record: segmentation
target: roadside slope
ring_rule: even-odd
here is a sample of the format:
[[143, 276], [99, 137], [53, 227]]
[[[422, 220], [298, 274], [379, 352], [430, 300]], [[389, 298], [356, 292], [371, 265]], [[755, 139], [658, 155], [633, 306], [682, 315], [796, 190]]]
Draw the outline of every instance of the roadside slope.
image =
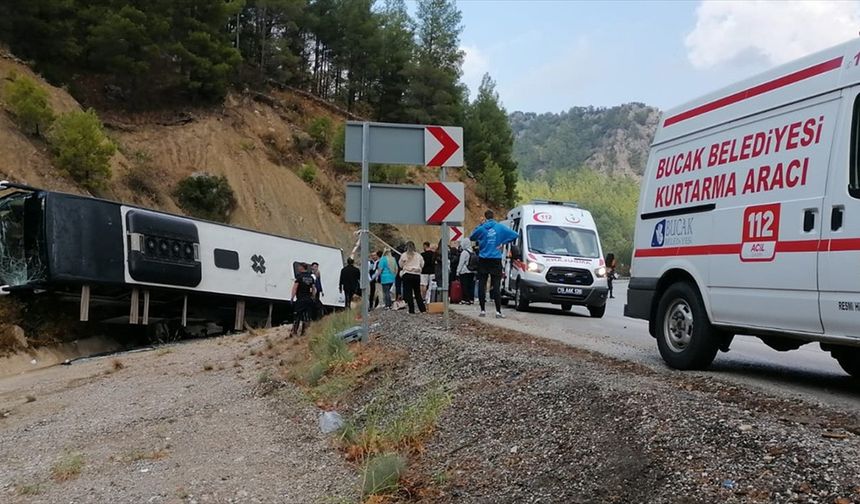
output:
[[0, 432], [4, 448], [0, 453], [0, 501], [14, 503], [91, 502], [323, 502], [327, 499], [356, 498], [356, 478], [316, 427], [316, 410], [293, 389], [278, 391], [279, 402], [255, 393], [261, 369], [250, 354], [265, 348], [264, 338], [248, 334], [194, 341], [156, 350], [96, 359], [0, 379]]

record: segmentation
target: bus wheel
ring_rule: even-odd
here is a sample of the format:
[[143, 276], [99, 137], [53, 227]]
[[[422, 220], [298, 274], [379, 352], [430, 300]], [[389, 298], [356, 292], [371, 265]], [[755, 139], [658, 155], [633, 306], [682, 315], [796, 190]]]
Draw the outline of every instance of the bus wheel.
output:
[[660, 300], [657, 311], [658, 347], [663, 360], [672, 368], [684, 370], [703, 369], [709, 366], [715, 357], [720, 345], [720, 340], [710, 322], [699, 294], [694, 287], [685, 282], [673, 284], [665, 291]]
[[836, 347], [831, 350], [831, 354], [837, 361], [842, 369], [855, 378], [860, 379], [860, 348], [848, 347]]

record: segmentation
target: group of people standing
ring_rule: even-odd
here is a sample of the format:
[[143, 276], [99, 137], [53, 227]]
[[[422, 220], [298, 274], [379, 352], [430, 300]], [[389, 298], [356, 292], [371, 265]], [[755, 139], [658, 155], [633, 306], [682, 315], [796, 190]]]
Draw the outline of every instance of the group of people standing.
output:
[[[401, 257], [396, 262], [390, 248], [372, 253], [369, 261], [370, 309], [378, 308], [377, 289], [381, 289], [384, 307], [390, 310], [401, 299], [406, 303], [409, 313], [425, 312], [431, 297], [433, 282], [437, 285], [442, 284], [442, 242], [434, 247], [428, 242], [423, 242], [423, 251], [419, 253], [413, 241], [408, 241], [395, 252]], [[515, 241], [518, 235], [511, 229], [495, 221], [493, 212], [488, 210], [469, 238], [448, 246], [448, 251], [451, 275], [449, 282], [459, 280], [462, 287], [462, 304], [474, 303], [475, 281], [479, 284], [477, 290], [481, 311], [480, 316], [485, 316], [486, 288], [489, 281], [495, 302], [496, 316], [503, 317], [501, 309], [502, 247], [508, 243]], [[361, 272], [350, 257], [341, 273], [339, 287], [345, 298], [345, 306], [351, 307], [353, 297], [362, 295], [360, 286]]]
[[[377, 308], [379, 303], [377, 296], [377, 288], [381, 291], [385, 309], [392, 308], [394, 301], [391, 291], [397, 280], [398, 267], [389, 248], [371, 253], [368, 266], [370, 291], [371, 309]], [[362, 296], [361, 281], [361, 271], [354, 263], [354, 258], [348, 258], [347, 264], [341, 271], [339, 282], [339, 290], [344, 296], [345, 307], [350, 308], [353, 298]]]
[[[437, 286], [442, 284], [442, 242], [434, 247], [428, 242], [423, 242], [423, 251], [419, 253], [411, 240], [394, 250], [389, 248], [371, 253], [368, 264], [370, 307], [371, 311], [379, 306], [377, 290], [381, 291], [384, 309], [393, 309], [396, 302], [404, 301], [410, 313], [425, 312], [431, 296], [433, 280]], [[476, 290], [480, 308], [479, 317], [486, 317], [486, 304], [487, 284], [489, 284], [497, 318], [504, 318], [501, 308], [501, 282], [503, 274], [503, 249], [506, 244], [516, 241], [519, 235], [511, 229], [495, 220], [493, 211], [487, 209], [480, 224], [472, 232], [469, 237], [449, 246], [450, 282], [459, 281], [462, 289], [461, 304], [473, 304]], [[362, 295], [360, 270], [351, 257], [340, 273], [339, 290], [343, 295], [345, 307], [351, 308], [353, 299]], [[319, 300], [322, 289], [318, 270], [312, 264], [310, 276], [298, 276], [294, 288], [294, 296]], [[612, 298], [612, 285], [616, 264], [613, 253], [607, 256], [607, 269], [609, 273], [609, 293]], [[395, 260], [393, 254], [399, 255], [399, 260]]]

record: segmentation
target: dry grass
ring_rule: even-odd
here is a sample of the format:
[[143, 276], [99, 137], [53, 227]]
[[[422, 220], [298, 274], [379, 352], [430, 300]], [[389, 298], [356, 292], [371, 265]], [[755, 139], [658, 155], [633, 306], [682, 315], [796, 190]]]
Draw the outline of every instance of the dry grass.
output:
[[111, 365], [114, 371], [118, 371], [124, 369], [125, 365], [121, 360], [117, 359], [113, 359], [111, 362]]
[[167, 457], [169, 454], [167, 449], [159, 449], [155, 450], [136, 450], [128, 453], [120, 458], [127, 463], [131, 463], [139, 461], [153, 461], [160, 460]]
[[212, 364], [207, 363], [203, 365], [203, 370], [206, 371], [212, 371], [214, 368]]
[[25, 496], [33, 496], [40, 495], [43, 491], [43, 487], [41, 483], [34, 483], [30, 484], [15, 485], [16, 491], [18, 495]]
[[31, 403], [36, 401], [36, 397], [34, 395], [28, 394], [25, 397], [25, 403]]
[[77, 453], [67, 452], [52, 466], [51, 471], [52, 478], [58, 482], [65, 482], [77, 478], [82, 471], [85, 462], [84, 457], [81, 453]]
[[341, 444], [349, 460], [365, 460], [369, 457], [383, 453], [400, 452], [421, 452], [424, 440], [432, 434], [442, 413], [451, 404], [451, 397], [444, 387], [437, 385], [430, 388], [399, 411], [391, 412], [386, 411], [386, 407], [390, 402], [393, 390], [385, 386], [382, 394], [374, 399], [357, 418], [350, 419], [341, 431]]

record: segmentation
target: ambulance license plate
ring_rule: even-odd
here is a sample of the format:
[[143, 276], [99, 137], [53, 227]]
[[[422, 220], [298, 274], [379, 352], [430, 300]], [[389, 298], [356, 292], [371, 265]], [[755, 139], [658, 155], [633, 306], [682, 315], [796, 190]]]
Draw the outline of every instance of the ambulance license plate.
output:
[[557, 294], [570, 295], [582, 295], [583, 291], [581, 288], [561, 287], [557, 288]]

